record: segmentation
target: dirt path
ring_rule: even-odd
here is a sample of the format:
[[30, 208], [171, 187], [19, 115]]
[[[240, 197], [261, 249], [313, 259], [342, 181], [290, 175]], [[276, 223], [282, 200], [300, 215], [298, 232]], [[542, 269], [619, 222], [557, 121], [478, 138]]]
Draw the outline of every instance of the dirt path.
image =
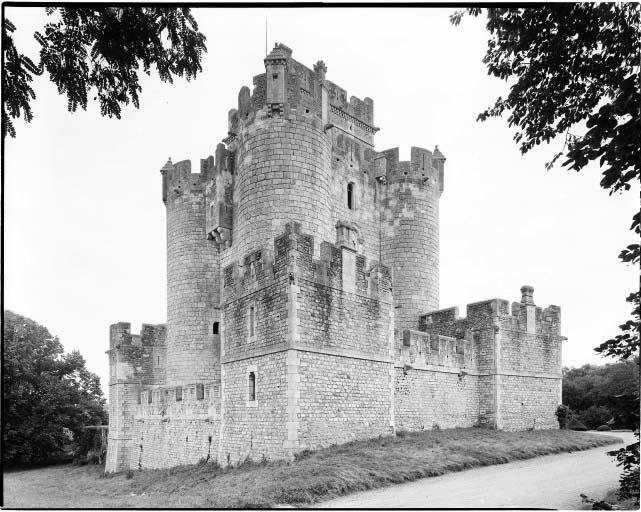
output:
[[[484, 467], [375, 490], [358, 493], [320, 503], [317, 507], [336, 508], [404, 508], [440, 508], [451, 507], [474, 508], [542, 508], [581, 509], [581, 492], [600, 499], [608, 491], [617, 486], [620, 473], [612, 457], [607, 456], [606, 452], [620, 448], [621, 444], [578, 452], [547, 456], [495, 466]], [[615, 432], [616, 436], [622, 438], [627, 445], [635, 440], [632, 432]]]

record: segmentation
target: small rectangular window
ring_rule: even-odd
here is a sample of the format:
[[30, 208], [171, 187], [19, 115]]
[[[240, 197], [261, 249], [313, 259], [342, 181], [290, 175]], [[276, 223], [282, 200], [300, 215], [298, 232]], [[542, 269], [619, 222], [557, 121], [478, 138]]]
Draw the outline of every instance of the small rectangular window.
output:
[[272, 76], [273, 80], [277, 80], [279, 75], [277, 74], [273, 74]]
[[214, 322], [213, 325], [212, 329], [212, 333], [215, 335], [218, 335], [219, 333], [219, 322]]
[[153, 400], [153, 396], [152, 391], [148, 391], [148, 395], [147, 396], [148, 400], [148, 404], [152, 404]]
[[249, 336], [252, 337], [255, 335], [255, 331], [254, 327], [255, 323], [255, 308], [252, 304], [249, 309]]
[[253, 372], [249, 372], [249, 384], [248, 397], [249, 401], [255, 401], [256, 399], [256, 385], [255, 372], [251, 371]]
[[204, 398], [204, 384], [201, 383], [196, 385], [196, 396], [197, 400], [203, 400]]
[[182, 386], [181, 388], [180, 386], [176, 388], [176, 401], [182, 401]]

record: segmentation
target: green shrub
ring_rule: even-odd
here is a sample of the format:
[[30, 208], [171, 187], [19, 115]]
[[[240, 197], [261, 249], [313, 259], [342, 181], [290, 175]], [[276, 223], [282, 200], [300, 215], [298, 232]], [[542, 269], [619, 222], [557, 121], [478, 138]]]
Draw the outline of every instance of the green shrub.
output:
[[588, 429], [585, 424], [584, 424], [576, 418], [572, 417], [568, 420], [568, 424], [567, 428], [577, 431], [587, 431]]
[[607, 406], [593, 405], [588, 408], [588, 409], [577, 412], [577, 416], [581, 423], [585, 424], [590, 429], [595, 429], [601, 425], [606, 424], [612, 417], [612, 412]]
[[557, 407], [556, 412], [557, 419], [559, 423], [560, 429], [564, 429], [568, 428], [568, 423], [571, 413], [570, 408], [566, 405], [561, 404]]

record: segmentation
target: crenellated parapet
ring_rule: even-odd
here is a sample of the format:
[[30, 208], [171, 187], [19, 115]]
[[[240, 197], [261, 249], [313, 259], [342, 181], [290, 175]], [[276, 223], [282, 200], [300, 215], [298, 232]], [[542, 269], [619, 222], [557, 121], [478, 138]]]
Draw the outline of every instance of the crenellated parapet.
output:
[[[253, 251], [245, 256], [241, 261], [231, 264], [223, 269], [223, 278], [224, 300], [229, 301], [282, 279], [292, 284], [300, 279], [348, 292], [387, 302], [391, 302], [391, 274], [389, 268], [373, 260], [368, 261], [366, 257], [355, 250], [349, 236], [339, 239], [340, 244], [334, 244], [324, 241], [320, 245], [320, 258], [314, 258], [315, 240], [313, 236], [302, 232], [300, 223], [293, 222], [286, 224], [284, 233], [274, 239], [273, 249], [264, 249]], [[339, 228], [349, 232], [349, 226], [341, 224]]]
[[430, 334], [420, 330], [405, 329], [403, 333], [400, 345], [396, 350], [396, 362], [414, 368], [424, 368], [429, 367], [453, 369], [476, 369], [477, 365], [476, 352], [473, 340], [437, 334]]
[[373, 126], [374, 118], [373, 100], [369, 97], [362, 100], [352, 95], [348, 100], [346, 90], [325, 79], [327, 68], [321, 60], [311, 69], [292, 58], [292, 49], [278, 42], [264, 61], [266, 72], [253, 77], [253, 91], [244, 85], [239, 92], [237, 107], [230, 110], [228, 114], [228, 136], [222, 141], [230, 147], [241, 132], [251, 126], [258, 120], [274, 117], [304, 116], [306, 114], [324, 130], [334, 128], [360, 141], [368, 146], [373, 148], [373, 136], [380, 129]]
[[461, 337], [467, 332], [471, 330], [501, 323], [504, 328], [529, 334], [561, 337], [560, 327], [561, 319], [560, 307], [553, 305], [543, 308], [536, 306], [532, 298], [533, 288], [525, 285], [522, 289], [522, 301], [512, 303], [510, 308], [509, 301], [502, 299], [493, 299], [467, 304], [467, 317], [459, 318], [457, 306], [427, 313], [419, 318], [419, 330], [426, 331], [432, 329], [436, 326], [444, 333], [452, 336]]
[[110, 361], [112, 383], [123, 382], [133, 382], [139, 384], [154, 384], [164, 381], [165, 375], [166, 351], [166, 324], [155, 325], [143, 324], [139, 334], [132, 334], [130, 323], [123, 322], [110, 325], [110, 348], [108, 352]]
[[566, 339], [561, 335], [560, 309], [557, 305], [544, 308], [536, 307], [532, 299], [533, 287], [524, 285], [521, 290], [523, 295], [520, 303], [513, 303], [511, 309], [508, 300], [494, 299], [473, 303], [467, 305], [467, 316], [462, 318], [458, 317], [458, 308], [449, 308], [428, 313], [419, 317], [419, 330], [432, 336], [439, 335], [472, 342], [478, 354], [478, 369], [497, 372], [506, 371], [530, 372], [560, 376], [561, 368], [561, 342]]
[[414, 183], [438, 196], [442, 194], [444, 187], [444, 166], [445, 158], [436, 146], [434, 152], [418, 147], [411, 147], [411, 161], [399, 161], [399, 148], [390, 149], [379, 152], [375, 157], [374, 170], [375, 177], [388, 183]]
[[168, 200], [172, 200], [186, 194], [193, 194], [198, 195], [203, 193], [209, 172], [213, 167], [213, 157], [211, 156], [201, 161], [201, 169], [199, 173], [191, 173], [191, 160], [185, 160], [173, 163], [170, 157], [161, 170], [163, 185], [162, 198], [166, 205]]

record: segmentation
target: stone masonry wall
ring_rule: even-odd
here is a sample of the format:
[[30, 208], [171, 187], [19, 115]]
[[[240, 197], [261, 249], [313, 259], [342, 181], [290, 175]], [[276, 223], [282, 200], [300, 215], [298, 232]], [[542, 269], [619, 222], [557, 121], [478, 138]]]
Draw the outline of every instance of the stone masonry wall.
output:
[[147, 469], [169, 467], [180, 464], [193, 464], [203, 460], [216, 461], [220, 434], [220, 392], [218, 384], [210, 384], [198, 390], [197, 385], [193, 384], [179, 388], [149, 388], [141, 393], [141, 400], [136, 410], [130, 464], [131, 469]]
[[[287, 389], [286, 350], [281, 352], [224, 363], [222, 367], [222, 420], [221, 438], [218, 458], [221, 464], [242, 462], [247, 457], [258, 461], [264, 458], [284, 458], [290, 453], [285, 444], [287, 437]], [[249, 400], [249, 372], [254, 372], [256, 396], [254, 401]]]
[[435, 428], [445, 428], [468, 427], [478, 424], [479, 414], [479, 384], [477, 375], [461, 374], [457, 371], [409, 369], [397, 367], [395, 385], [395, 406], [396, 426], [398, 430], [419, 430]]
[[412, 147], [412, 161], [400, 162], [398, 158], [398, 148], [379, 153], [379, 158], [384, 161], [386, 185], [382, 203], [381, 243], [382, 249], [382, 262], [392, 268], [394, 302], [397, 309], [395, 314], [397, 330], [416, 329], [419, 315], [438, 308], [439, 264], [439, 223], [438, 219], [439, 199], [443, 189], [442, 173], [438, 171], [438, 164], [431, 151]]
[[300, 351], [299, 445], [299, 449], [312, 449], [333, 444], [391, 434], [393, 432], [391, 422], [390, 363]]
[[539, 375], [525, 376], [504, 375], [500, 376], [500, 428], [507, 430], [544, 429], [555, 429], [559, 427], [555, 412], [557, 408], [561, 403], [561, 376], [556, 377], [547, 377]]
[[175, 163], [168, 171], [166, 178], [168, 189], [166, 200], [167, 214], [167, 365], [166, 375], [168, 383], [178, 385], [196, 380], [207, 381], [219, 379], [219, 362], [216, 357], [217, 349], [213, 346], [212, 325], [217, 316], [216, 308], [219, 282], [219, 272], [218, 256], [213, 243], [206, 237], [206, 202], [204, 190], [205, 174], [191, 174], [191, 165], [189, 161]]

